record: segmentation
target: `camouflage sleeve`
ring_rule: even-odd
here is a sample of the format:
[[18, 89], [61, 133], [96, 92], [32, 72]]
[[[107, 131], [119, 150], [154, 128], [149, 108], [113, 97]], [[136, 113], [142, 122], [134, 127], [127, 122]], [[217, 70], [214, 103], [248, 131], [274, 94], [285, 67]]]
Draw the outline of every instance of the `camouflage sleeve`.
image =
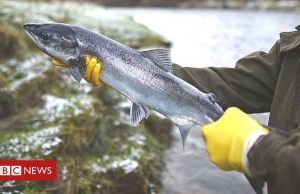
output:
[[[250, 165], [249, 167], [252, 174], [256, 177], [262, 177], [268, 184], [268, 188], [270, 193], [279, 193], [292, 194], [299, 193], [300, 189], [300, 132], [295, 132], [288, 138], [280, 135], [275, 132], [271, 132], [270, 134], [262, 136], [248, 153], [248, 157]], [[277, 192], [270, 192], [275, 191]]]
[[206, 93], [211, 92], [216, 94], [218, 103], [225, 109], [232, 106], [238, 107], [247, 113], [251, 113], [266, 112], [270, 111], [271, 104], [275, 90], [276, 85], [280, 68], [280, 60], [281, 56], [279, 42], [278, 40], [268, 53], [262, 52], [255, 52], [238, 60], [235, 68], [222, 68], [218, 67], [200, 68], [190, 68], [188, 67], [184, 68], [178, 65], [174, 64], [173, 67], [174, 68], [173, 73], [177, 76], [193, 85], [197, 88]]

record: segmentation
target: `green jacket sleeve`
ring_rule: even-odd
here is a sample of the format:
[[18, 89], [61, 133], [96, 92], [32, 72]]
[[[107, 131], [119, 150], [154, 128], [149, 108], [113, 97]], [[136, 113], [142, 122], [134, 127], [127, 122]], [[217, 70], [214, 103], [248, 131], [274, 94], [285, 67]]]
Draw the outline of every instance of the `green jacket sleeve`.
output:
[[252, 152], [250, 149], [248, 156], [249, 161], [250, 165], [250, 170], [252, 174], [256, 177], [262, 177], [268, 184], [269, 193], [276, 193], [295, 194], [300, 192], [300, 132], [296, 132], [292, 134], [289, 138], [284, 137], [280, 135], [275, 132], [271, 132], [270, 134], [262, 136], [256, 143], [253, 147]]
[[173, 66], [173, 74], [186, 81], [197, 88], [201, 91], [207, 93], [214, 93], [217, 97], [217, 102], [225, 109], [232, 106], [238, 107], [247, 113], [251, 113], [266, 112], [270, 111], [271, 104], [274, 94], [280, 68], [280, 44], [278, 40], [268, 53], [262, 52], [255, 52], [237, 61], [235, 68], [222, 68], [218, 67], [200, 68], [184, 68], [175, 64]]

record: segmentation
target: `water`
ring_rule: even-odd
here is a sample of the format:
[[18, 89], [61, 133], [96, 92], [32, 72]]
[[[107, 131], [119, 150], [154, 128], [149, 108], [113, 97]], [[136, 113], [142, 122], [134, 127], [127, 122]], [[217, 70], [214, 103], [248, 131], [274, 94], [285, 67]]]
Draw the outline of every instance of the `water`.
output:
[[[300, 24], [300, 13], [268, 12], [253, 11], [211, 10], [204, 10], [186, 9], [182, 10], [172, 9], [128, 9], [120, 8], [115, 10], [121, 13], [132, 15], [134, 19], [166, 37], [173, 43], [172, 52], [172, 61], [183, 66], [196, 67], [218, 66], [221, 67], [234, 67], [236, 62], [239, 58], [257, 50], [268, 51], [279, 37], [279, 32], [296, 30], [294, 27]], [[163, 194], [235, 194], [237, 193], [250, 194], [254, 193], [242, 174], [234, 172], [224, 172], [218, 169], [215, 165], [211, 163], [206, 152], [204, 143], [201, 137], [199, 128], [192, 130], [187, 140], [186, 148], [183, 152], [179, 133], [177, 129], [173, 130], [174, 141], [170, 147], [165, 153], [165, 158], [166, 166], [163, 173]], [[267, 114], [262, 115], [253, 115], [261, 123], [266, 123], [267, 119]]]

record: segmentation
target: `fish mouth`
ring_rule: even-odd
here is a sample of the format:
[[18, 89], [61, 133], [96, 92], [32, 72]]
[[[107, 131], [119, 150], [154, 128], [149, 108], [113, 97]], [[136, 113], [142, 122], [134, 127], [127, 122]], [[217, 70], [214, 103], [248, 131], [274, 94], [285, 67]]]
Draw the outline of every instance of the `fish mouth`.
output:
[[41, 34], [40, 30], [38, 28], [41, 26], [38, 24], [25, 24], [23, 27], [26, 34], [40, 49], [44, 50], [44, 44], [42, 40], [42, 38], [40, 38], [40, 34]]

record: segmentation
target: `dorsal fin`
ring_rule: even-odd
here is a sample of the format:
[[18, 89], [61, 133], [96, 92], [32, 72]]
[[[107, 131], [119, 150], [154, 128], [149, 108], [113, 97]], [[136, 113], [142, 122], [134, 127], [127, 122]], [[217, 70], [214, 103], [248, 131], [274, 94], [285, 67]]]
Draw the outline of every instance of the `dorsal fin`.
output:
[[153, 61], [156, 64], [165, 71], [168, 72], [172, 72], [173, 68], [172, 67], [172, 63], [170, 54], [170, 50], [168, 49], [158, 48], [160, 49], [154, 49], [145, 51], [141, 51], [142, 54], [146, 57]]

